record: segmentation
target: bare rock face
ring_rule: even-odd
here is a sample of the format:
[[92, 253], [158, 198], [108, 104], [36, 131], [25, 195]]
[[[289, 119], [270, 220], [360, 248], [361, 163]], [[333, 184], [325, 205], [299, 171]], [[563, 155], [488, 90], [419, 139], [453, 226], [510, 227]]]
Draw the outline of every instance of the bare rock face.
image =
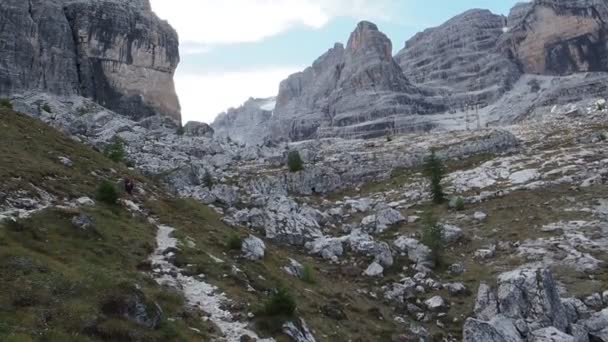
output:
[[608, 36], [608, 3], [601, 0], [537, 0], [527, 6], [521, 5], [514, 10], [510, 17], [509, 24], [513, 25], [502, 39], [501, 44], [505, 53], [514, 55], [525, 73], [549, 75], [567, 75], [578, 72], [606, 71], [608, 67], [608, 47], [606, 43]]
[[351, 35], [346, 48], [341, 44], [337, 44], [304, 71], [293, 75], [281, 83], [275, 111], [271, 123], [271, 136], [294, 140], [303, 140], [320, 136], [367, 137], [383, 135], [394, 127], [393, 115], [409, 115], [430, 113], [441, 109], [437, 105], [427, 102], [420, 91], [408, 81], [399, 66], [391, 56], [392, 43], [374, 24], [362, 21]]
[[511, 84], [515, 82], [521, 74], [515, 62], [498, 51], [497, 46], [499, 38], [506, 29], [507, 19], [500, 15], [496, 15], [487, 10], [474, 9], [457, 16], [438, 27], [425, 30], [407, 41], [405, 48], [398, 53], [395, 58], [410, 81], [417, 85], [437, 89], [446, 95], [447, 104], [451, 107], [457, 106], [462, 107], [468, 103], [493, 102], [509, 89]]
[[230, 108], [227, 112], [219, 114], [212, 124], [216, 137], [228, 138], [241, 143], [252, 145], [260, 145], [268, 135], [269, 129], [269, 122], [276, 104], [276, 98], [258, 99], [251, 98], [239, 108]]
[[83, 0], [8, 0], [0, 2], [0, 21], [7, 24], [0, 29], [0, 96], [31, 91], [47, 92], [62, 95], [79, 95], [88, 97], [108, 108], [137, 120], [159, 114], [170, 118], [177, 123], [181, 120], [179, 102], [174, 88], [173, 75], [179, 61], [178, 40], [176, 32], [152, 12], [148, 0], [103, 0], [99, 1]]

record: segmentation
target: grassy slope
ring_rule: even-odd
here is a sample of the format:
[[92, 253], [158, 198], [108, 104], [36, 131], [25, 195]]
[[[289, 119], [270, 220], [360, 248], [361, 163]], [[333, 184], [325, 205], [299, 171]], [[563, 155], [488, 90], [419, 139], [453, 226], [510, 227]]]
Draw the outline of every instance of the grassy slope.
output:
[[[17, 224], [0, 224], [0, 340], [27, 341], [31, 340], [72, 341], [110, 340], [115, 341], [143, 340], [148, 341], [203, 340], [209, 339], [187, 328], [193, 327], [205, 333], [214, 329], [184, 308], [181, 296], [161, 289], [143, 272], [138, 269], [154, 247], [155, 228], [139, 217], [135, 217], [120, 207], [97, 206], [84, 210], [95, 222], [95, 231], [83, 232], [71, 226], [70, 219], [78, 213], [61, 210], [47, 210]], [[361, 280], [361, 270], [329, 265], [294, 250], [275, 246], [267, 242], [267, 255], [263, 262], [248, 262], [227, 248], [227, 241], [235, 232], [244, 237], [249, 233], [245, 230], [237, 231], [225, 225], [215, 212], [195, 201], [171, 198], [152, 182], [107, 159], [102, 155], [25, 116], [0, 109], [0, 191], [11, 192], [18, 189], [28, 189], [35, 194], [32, 184], [62, 198], [94, 197], [95, 187], [104, 179], [115, 180], [128, 173], [149, 194], [139, 199], [160, 222], [174, 226], [182, 245], [176, 261], [194, 274], [204, 273], [208, 281], [218, 286], [236, 300], [234, 309], [245, 314], [259, 311], [273, 289], [283, 286], [290, 290], [298, 304], [297, 315], [303, 317], [316, 332], [319, 341], [350, 341], [388, 340], [396, 330], [390, 310], [357, 291], [365, 287], [366, 280]], [[124, 290], [125, 284], [136, 284], [142, 288], [150, 302], [157, 302], [163, 308], [165, 320], [158, 330], [145, 329], [102, 310], [103, 301]], [[293, 258], [314, 268], [315, 284], [309, 284], [287, 275], [281, 268], [288, 263], [288, 258]], [[345, 313], [347, 319], [337, 320], [322, 315], [323, 307], [330, 303]], [[73, 167], [66, 167], [59, 162], [58, 156], [68, 156], [74, 163]], [[274, 319], [257, 318], [258, 327], [266, 328]], [[279, 334], [267, 333], [281, 341], [287, 340]], [[216, 263], [209, 254], [223, 259], [224, 263]], [[256, 291], [251, 293], [247, 288], [248, 282]], [[233, 265], [243, 272], [233, 272]]]
[[[0, 223], [0, 341], [85, 341], [106, 340], [121, 341], [136, 340], [157, 341], [206, 339], [186, 327], [194, 327], [203, 331], [208, 329], [197, 319], [170, 321], [169, 317], [183, 316], [183, 299], [180, 295], [162, 290], [143, 272], [138, 271], [137, 266], [146, 259], [155, 246], [155, 228], [142, 218], [134, 217], [123, 208], [98, 205], [83, 210], [93, 219], [95, 229], [84, 231], [73, 227], [70, 221], [79, 212], [72, 210], [49, 209], [16, 223]], [[143, 178], [108, 160], [102, 155], [83, 145], [75, 143], [58, 132], [22, 115], [0, 109], [0, 190], [9, 193], [19, 189], [32, 190], [34, 185], [60, 198], [74, 199], [83, 196], [93, 197], [96, 187], [102, 179], [114, 179], [123, 174], [129, 174], [141, 182]], [[165, 318], [159, 329], [146, 329], [102, 308], [104, 303], [117, 296], [132, 293], [135, 285], [140, 286], [150, 304], [155, 301], [163, 308]], [[74, 167], [66, 167], [59, 162], [58, 156], [68, 156], [74, 163]], [[151, 185], [148, 191], [158, 191]]]

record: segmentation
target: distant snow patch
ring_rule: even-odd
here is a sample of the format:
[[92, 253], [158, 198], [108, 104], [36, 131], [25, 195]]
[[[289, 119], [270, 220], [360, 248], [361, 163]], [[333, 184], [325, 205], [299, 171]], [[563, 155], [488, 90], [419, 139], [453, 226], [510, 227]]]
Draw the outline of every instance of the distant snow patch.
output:
[[503, 27], [502, 30], [503, 34], [504, 33], [510, 32], [508, 31], [510, 30], [509, 27]]

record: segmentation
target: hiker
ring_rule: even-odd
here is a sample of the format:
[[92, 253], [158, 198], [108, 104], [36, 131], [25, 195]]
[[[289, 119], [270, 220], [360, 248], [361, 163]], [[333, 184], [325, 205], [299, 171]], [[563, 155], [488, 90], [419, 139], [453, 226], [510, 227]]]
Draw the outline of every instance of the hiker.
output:
[[129, 195], [133, 195], [134, 186], [134, 182], [129, 178], [125, 178], [124, 182], [125, 190]]

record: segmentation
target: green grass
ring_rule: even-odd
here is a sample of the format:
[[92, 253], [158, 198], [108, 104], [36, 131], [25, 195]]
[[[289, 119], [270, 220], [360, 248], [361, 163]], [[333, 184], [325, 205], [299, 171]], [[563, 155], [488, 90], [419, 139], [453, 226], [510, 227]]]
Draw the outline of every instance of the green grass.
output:
[[[148, 257], [155, 247], [156, 227], [148, 223], [145, 217], [135, 216], [120, 207], [101, 203], [85, 209], [48, 209], [37, 213], [28, 219], [0, 222], [0, 341], [178, 341], [207, 340], [206, 332], [213, 327], [192, 315], [186, 315], [183, 295], [161, 287], [146, 273]], [[59, 198], [94, 197], [96, 187], [101, 181], [115, 177], [109, 167], [136, 179], [152, 194], [161, 190], [140, 176], [112, 163], [104, 156], [23, 115], [0, 109], [0, 179], [0, 191], [11, 193], [23, 188], [35, 197], [39, 188]], [[163, 319], [157, 328], [145, 327], [107, 309], [108, 298], [120, 298], [136, 287], [140, 288], [147, 310], [158, 304], [164, 312]], [[85, 230], [72, 226], [71, 219], [81, 213], [90, 217], [94, 227]], [[73, 167], [66, 167], [57, 160], [60, 155], [68, 157], [75, 163]], [[201, 330], [203, 334], [196, 333], [191, 327]]]

